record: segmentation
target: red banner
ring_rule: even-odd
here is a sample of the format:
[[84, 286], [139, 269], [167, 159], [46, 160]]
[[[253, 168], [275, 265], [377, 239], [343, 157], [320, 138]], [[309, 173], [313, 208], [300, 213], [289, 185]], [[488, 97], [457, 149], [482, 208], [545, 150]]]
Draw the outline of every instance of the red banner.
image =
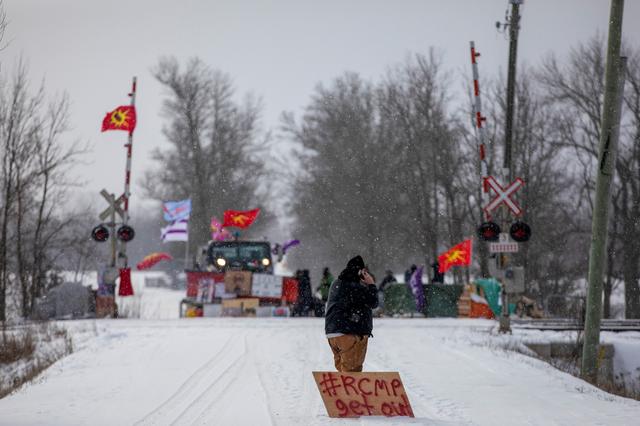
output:
[[258, 208], [252, 210], [246, 211], [226, 210], [224, 213], [224, 220], [223, 227], [238, 227], [244, 229], [250, 226], [255, 220], [260, 213], [260, 209]]
[[123, 268], [119, 270], [120, 280], [118, 295], [121, 296], [131, 296], [134, 294], [132, 286], [131, 277], [131, 268]]

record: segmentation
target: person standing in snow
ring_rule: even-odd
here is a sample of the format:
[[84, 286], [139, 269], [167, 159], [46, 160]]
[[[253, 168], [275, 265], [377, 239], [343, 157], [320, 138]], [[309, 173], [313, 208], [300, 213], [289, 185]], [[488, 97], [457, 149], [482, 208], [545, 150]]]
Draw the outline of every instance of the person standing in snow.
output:
[[367, 270], [361, 255], [350, 259], [345, 268], [331, 285], [329, 291], [325, 320], [325, 333], [334, 357], [334, 363], [337, 370], [341, 372], [361, 372], [367, 349], [368, 338], [372, 336], [373, 319], [372, 310], [378, 306], [377, 288], [373, 278]]
[[319, 296], [323, 303], [326, 303], [328, 299], [329, 291], [331, 285], [334, 280], [334, 278], [330, 272], [329, 268], [325, 267], [323, 270], [322, 277], [318, 289]]
[[378, 315], [382, 314], [384, 310], [384, 291], [387, 285], [392, 283], [396, 283], [397, 281], [393, 274], [392, 270], [385, 270], [385, 276], [380, 284], [378, 291], [379, 304]]
[[411, 277], [417, 268], [418, 267], [414, 264], [412, 264], [409, 269], [405, 271], [404, 276], [405, 281], [404, 281], [408, 286]]
[[386, 286], [391, 283], [396, 283], [397, 281], [393, 274], [394, 273], [390, 270], [386, 270], [385, 272], [385, 276], [382, 281], [379, 288], [379, 291], [383, 292]]
[[299, 290], [298, 299], [296, 305], [294, 309], [299, 316], [308, 316], [314, 305], [310, 279], [309, 270], [298, 270], [296, 273], [296, 278], [298, 281], [298, 286]]

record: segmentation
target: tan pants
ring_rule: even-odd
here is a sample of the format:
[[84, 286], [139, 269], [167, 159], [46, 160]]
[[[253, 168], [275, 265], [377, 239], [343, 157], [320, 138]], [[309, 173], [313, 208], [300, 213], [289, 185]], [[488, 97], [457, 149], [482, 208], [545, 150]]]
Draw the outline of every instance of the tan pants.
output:
[[334, 356], [334, 361], [337, 371], [342, 372], [361, 372], [362, 370], [367, 350], [368, 336], [350, 335], [343, 335], [341, 336], [329, 338], [328, 341]]

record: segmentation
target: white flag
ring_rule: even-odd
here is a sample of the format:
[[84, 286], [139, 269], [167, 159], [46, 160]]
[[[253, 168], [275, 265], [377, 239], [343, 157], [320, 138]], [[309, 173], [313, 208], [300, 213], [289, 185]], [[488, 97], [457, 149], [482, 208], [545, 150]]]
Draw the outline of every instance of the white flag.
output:
[[183, 219], [172, 223], [166, 227], [161, 229], [161, 235], [163, 242], [180, 241], [188, 241], [188, 219]]

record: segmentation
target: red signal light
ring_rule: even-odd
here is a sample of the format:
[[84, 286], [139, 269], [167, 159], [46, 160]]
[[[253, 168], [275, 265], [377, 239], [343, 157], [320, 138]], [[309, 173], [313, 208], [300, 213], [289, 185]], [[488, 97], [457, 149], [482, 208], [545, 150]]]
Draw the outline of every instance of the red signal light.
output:
[[108, 240], [109, 236], [109, 232], [107, 228], [103, 225], [99, 225], [95, 227], [94, 227], [91, 233], [91, 236], [94, 241], [99, 242], [104, 242]]
[[517, 221], [512, 224], [510, 228], [510, 235], [513, 240], [517, 242], [525, 242], [529, 240], [531, 236], [531, 229], [529, 225], [521, 221]]
[[128, 242], [134, 239], [135, 235], [135, 232], [133, 228], [127, 225], [123, 225], [118, 229], [117, 234], [118, 239], [124, 242]]
[[484, 241], [498, 241], [501, 229], [500, 229], [499, 225], [494, 222], [489, 221], [483, 223], [479, 226], [477, 230], [477, 234], [480, 239]]

